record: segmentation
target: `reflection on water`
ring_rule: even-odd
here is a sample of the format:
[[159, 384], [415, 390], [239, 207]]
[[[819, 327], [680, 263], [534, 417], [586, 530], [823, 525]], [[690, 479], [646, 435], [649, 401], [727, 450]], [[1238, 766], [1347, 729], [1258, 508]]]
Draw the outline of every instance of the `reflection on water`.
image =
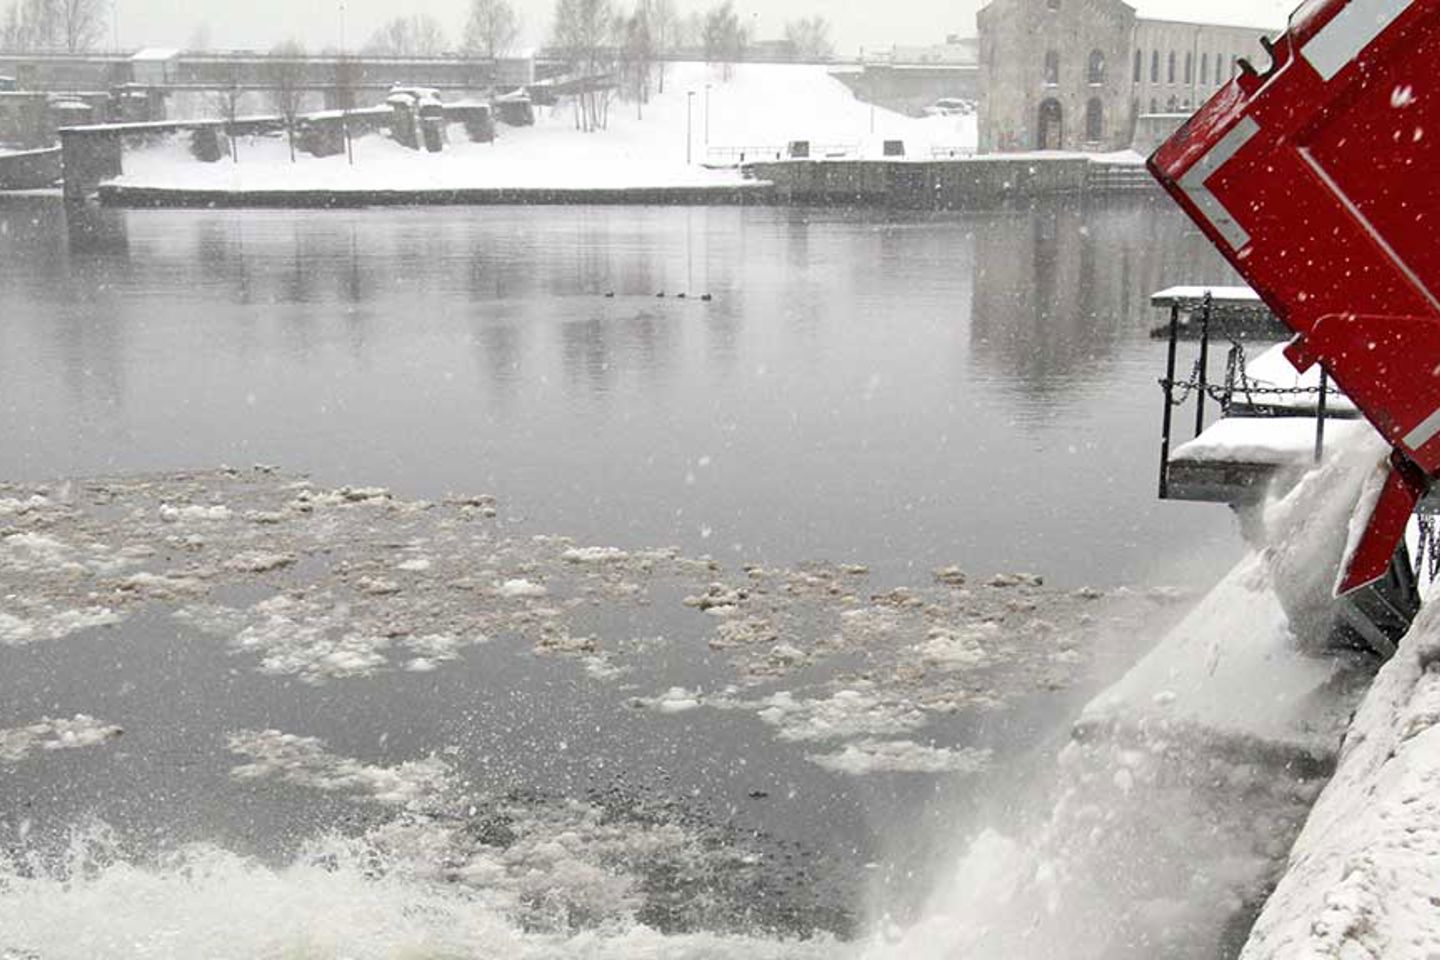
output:
[[1233, 546], [1222, 514], [1153, 501], [1159, 349], [1147, 339], [1149, 292], [1170, 283], [1220, 281], [1229, 275], [1207, 244], [1166, 208], [1141, 202], [937, 217], [783, 209], [429, 209], [327, 212], [69, 211], [52, 201], [5, 200], [0, 208], [0, 474], [13, 479], [262, 461], [311, 472], [326, 482], [384, 483], [419, 497], [486, 487], [533, 527], [615, 544], [671, 543], [740, 561], [859, 560], [896, 579], [952, 562], [983, 572], [1025, 567], [1071, 583], [1182, 575], [1155, 564], [1175, 550], [1198, 551], [1212, 574]]

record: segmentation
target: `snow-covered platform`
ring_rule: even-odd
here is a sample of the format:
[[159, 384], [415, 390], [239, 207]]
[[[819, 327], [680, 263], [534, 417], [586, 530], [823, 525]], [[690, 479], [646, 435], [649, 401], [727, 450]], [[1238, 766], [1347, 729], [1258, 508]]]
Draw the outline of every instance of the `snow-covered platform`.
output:
[[[1271, 341], [1289, 338], [1289, 332], [1271, 312], [1254, 290], [1243, 286], [1174, 286], [1152, 294], [1150, 303], [1155, 309], [1176, 310], [1178, 334], [1182, 339], [1198, 339], [1204, 326], [1202, 315], [1207, 294], [1210, 298], [1209, 334], [1213, 337], [1227, 337], [1243, 340]], [[1170, 335], [1169, 319], [1151, 330], [1152, 338], [1163, 339]]]
[[[1264, 497], [1276, 482], [1292, 482], [1315, 464], [1317, 422], [1311, 417], [1232, 417], [1219, 420], [1198, 437], [1179, 447], [1165, 464], [1168, 499], [1239, 504], [1255, 502]], [[1344, 443], [1370, 428], [1361, 420], [1338, 420], [1326, 424], [1326, 442]]]

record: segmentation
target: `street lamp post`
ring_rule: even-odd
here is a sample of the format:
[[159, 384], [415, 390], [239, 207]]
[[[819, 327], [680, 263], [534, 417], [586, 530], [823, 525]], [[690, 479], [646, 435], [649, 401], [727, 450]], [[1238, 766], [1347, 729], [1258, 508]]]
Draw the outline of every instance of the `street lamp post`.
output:
[[695, 95], [695, 91], [687, 91], [687, 113], [686, 136], [686, 157], [687, 166], [692, 165], [692, 155], [693, 135], [692, 131], [693, 115], [693, 108]]
[[342, 134], [345, 141], [348, 165], [354, 166], [353, 142], [348, 120], [353, 94], [353, 77], [351, 73], [353, 66], [349, 61], [347, 51], [346, 10], [345, 0], [339, 1], [340, 32], [340, 56], [337, 66], [337, 79], [341, 82], [339, 91], [342, 128]]

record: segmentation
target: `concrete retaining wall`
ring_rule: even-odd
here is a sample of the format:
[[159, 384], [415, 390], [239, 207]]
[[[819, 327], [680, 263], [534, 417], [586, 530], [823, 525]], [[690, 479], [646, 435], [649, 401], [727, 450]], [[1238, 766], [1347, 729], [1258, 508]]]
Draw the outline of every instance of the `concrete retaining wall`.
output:
[[0, 190], [18, 190], [52, 187], [62, 177], [61, 148], [51, 148], [0, 155]]
[[1082, 156], [1049, 158], [969, 158], [928, 161], [884, 160], [798, 160], [747, 164], [744, 169], [747, 176], [775, 184], [776, 199], [783, 203], [848, 204], [924, 209], [963, 209], [1000, 205], [1010, 201], [1035, 197], [1083, 193], [1088, 189], [1090, 161]]

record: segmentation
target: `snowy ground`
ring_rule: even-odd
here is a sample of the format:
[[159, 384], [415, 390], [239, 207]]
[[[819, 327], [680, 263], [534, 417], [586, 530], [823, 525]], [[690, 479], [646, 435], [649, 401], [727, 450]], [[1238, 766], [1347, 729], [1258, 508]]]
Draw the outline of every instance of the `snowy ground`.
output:
[[1382, 669], [1347, 733], [1336, 775], [1320, 797], [1292, 851], [1288, 870], [1256, 925], [1241, 960], [1431, 960], [1440, 954], [1440, 906], [1437, 902], [1436, 871], [1440, 861], [1440, 614], [1432, 604], [1424, 610], [1390, 662]]
[[[608, 129], [591, 133], [577, 131], [573, 103], [537, 109], [537, 124], [530, 128], [502, 127], [496, 144], [471, 144], [460, 126], [452, 127], [445, 151], [437, 155], [408, 150], [381, 134], [357, 140], [353, 168], [343, 156], [318, 159], [303, 155], [292, 166], [283, 138], [254, 138], [240, 142], [240, 163], [201, 164], [192, 158], [180, 140], [126, 154], [120, 185], [225, 190], [303, 190], [596, 188], [731, 186], [741, 181], [736, 169], [706, 170], [706, 160], [732, 164], [743, 149], [752, 160], [759, 153], [775, 153], [792, 140], [810, 140], [819, 147], [843, 147], [854, 155], [879, 157], [883, 140], [904, 139], [909, 156], [929, 160], [932, 149], [969, 153], [976, 144], [975, 116], [911, 118], [865, 104], [822, 66], [740, 64], [727, 82], [717, 70], [702, 64], [674, 64], [668, 69], [665, 92], [643, 108], [618, 100], [611, 105]], [[687, 163], [687, 127], [691, 162]]]

